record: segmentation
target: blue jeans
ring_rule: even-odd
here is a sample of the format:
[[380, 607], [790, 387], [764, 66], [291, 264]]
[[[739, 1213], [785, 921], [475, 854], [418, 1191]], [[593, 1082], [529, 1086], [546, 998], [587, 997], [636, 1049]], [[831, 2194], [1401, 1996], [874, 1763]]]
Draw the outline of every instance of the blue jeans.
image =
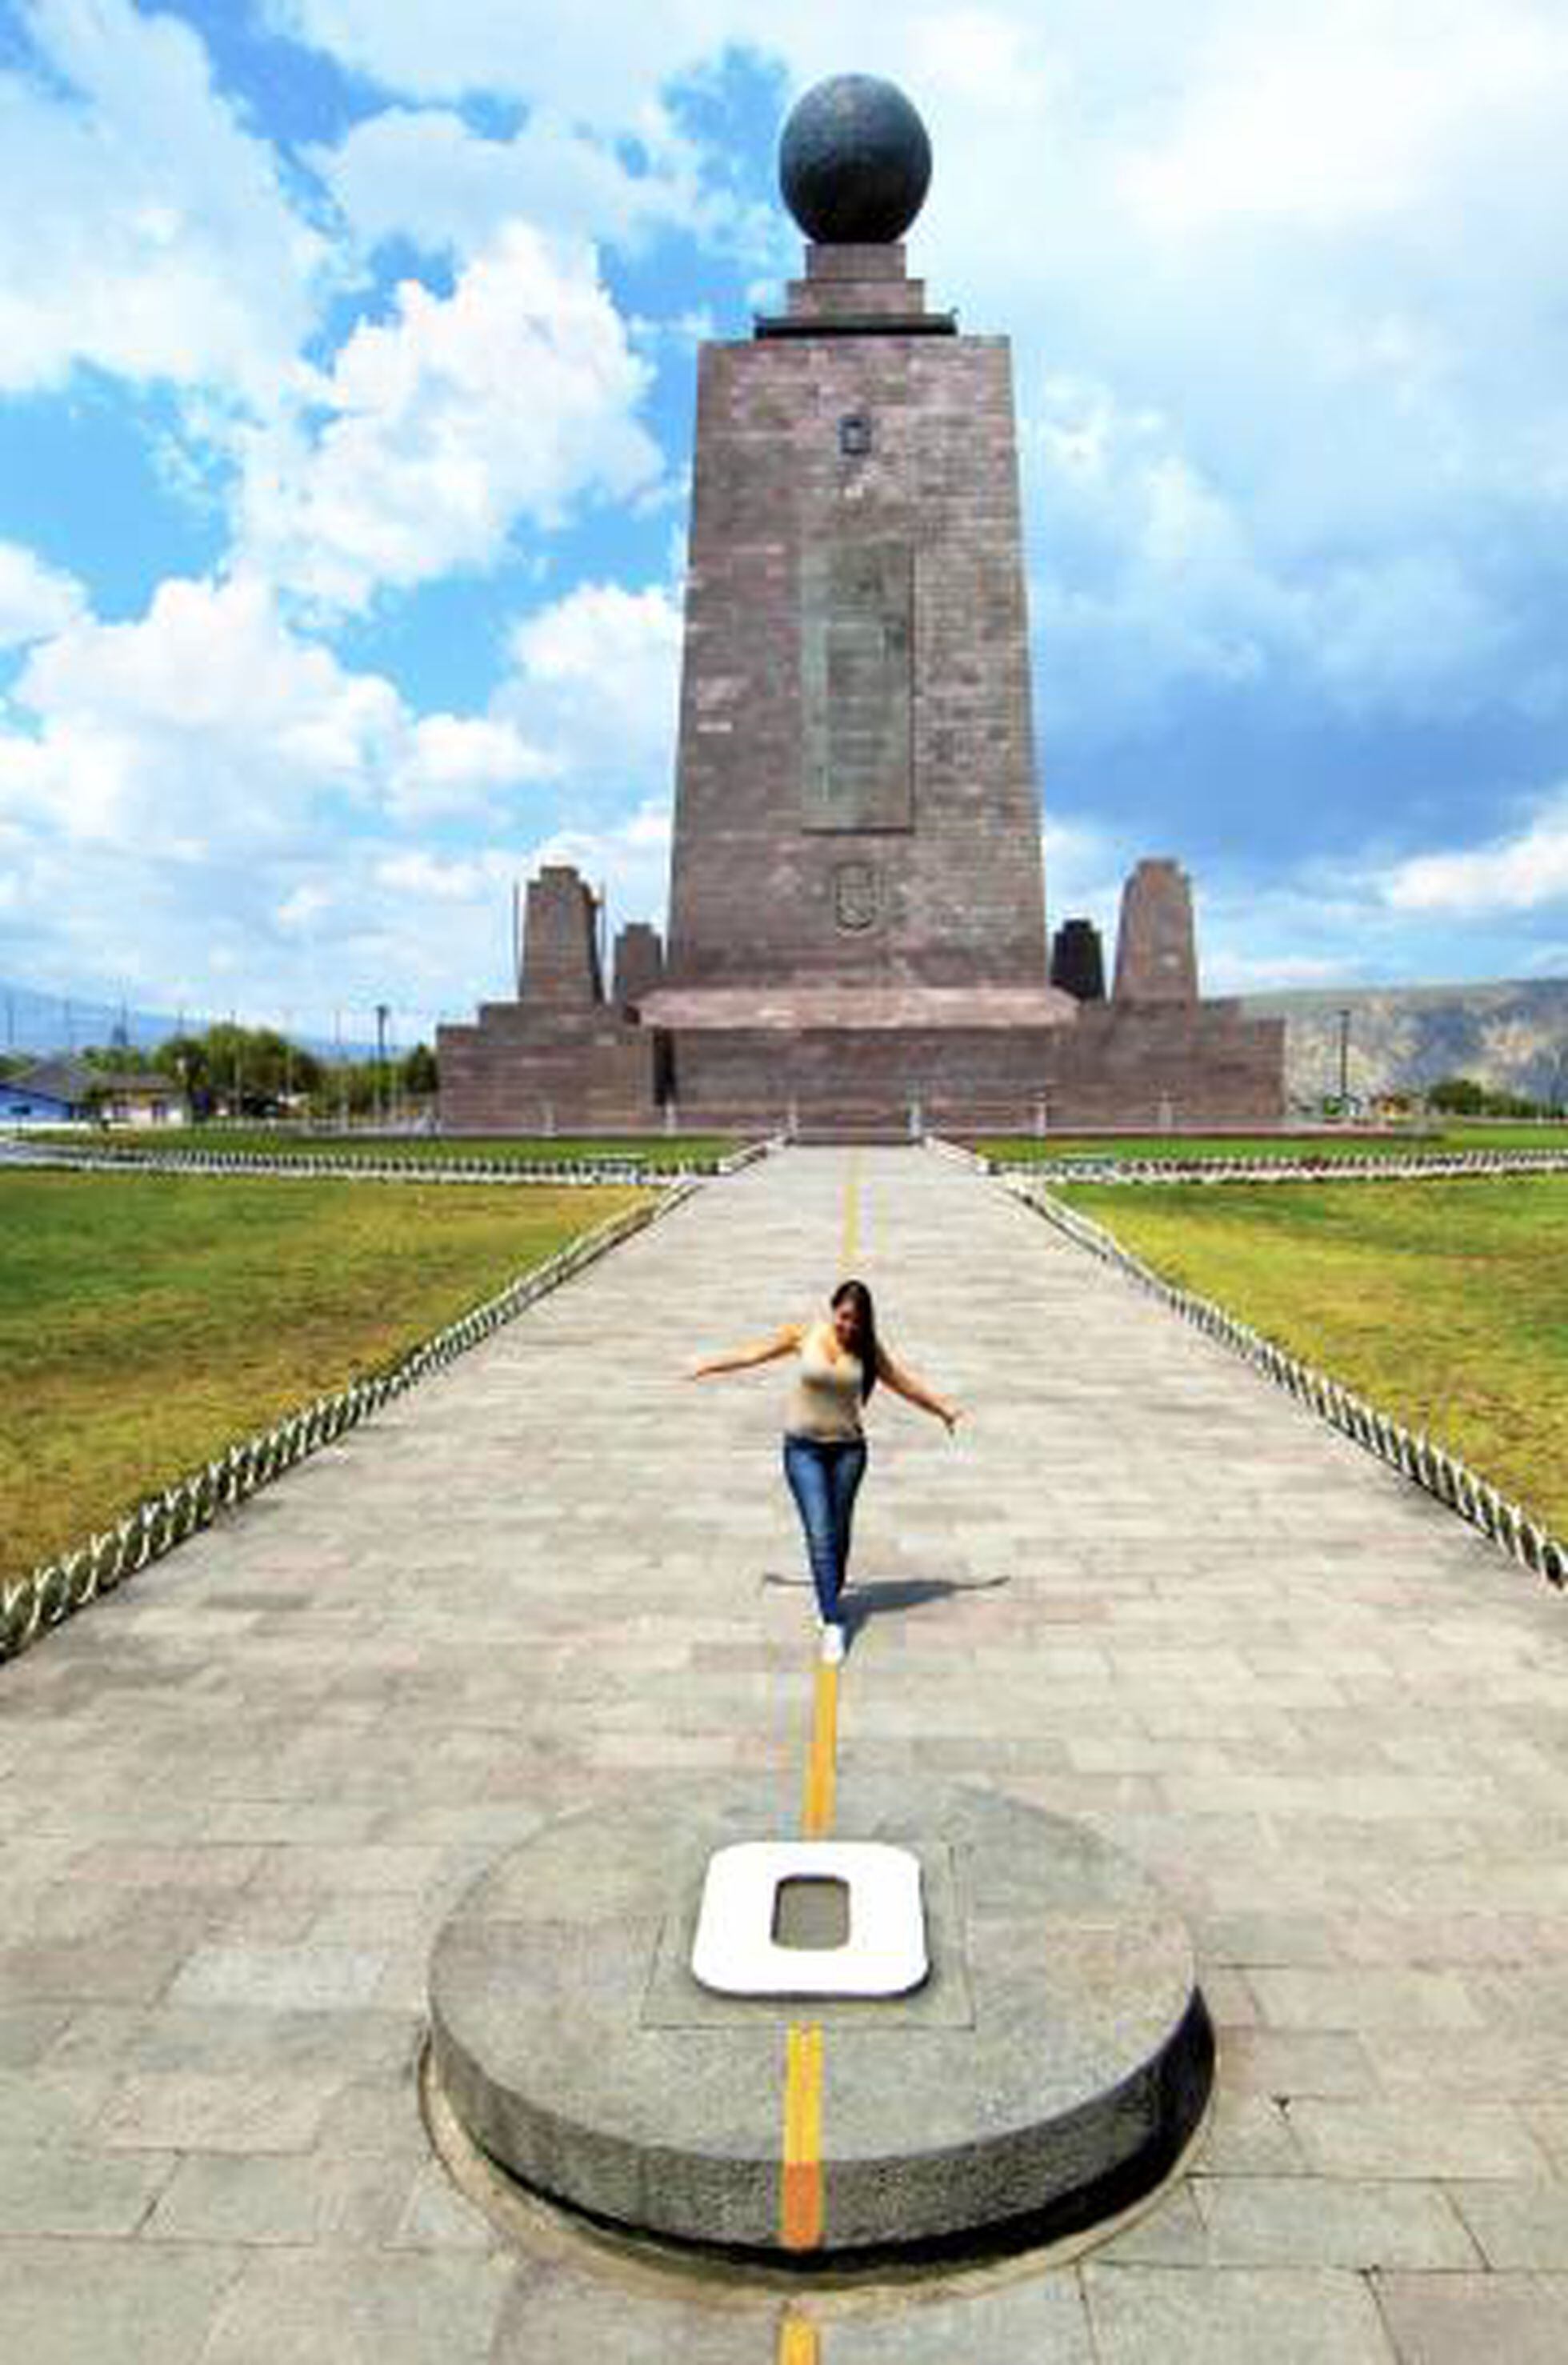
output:
[[864, 1439], [827, 1441], [786, 1435], [783, 1448], [784, 1472], [801, 1517], [821, 1618], [831, 1624], [839, 1618], [839, 1594], [847, 1575], [855, 1501], [868, 1462]]

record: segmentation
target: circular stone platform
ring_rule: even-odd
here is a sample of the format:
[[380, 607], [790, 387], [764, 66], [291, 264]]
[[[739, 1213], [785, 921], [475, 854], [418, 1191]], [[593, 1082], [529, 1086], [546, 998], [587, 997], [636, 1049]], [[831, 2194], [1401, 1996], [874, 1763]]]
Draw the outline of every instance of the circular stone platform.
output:
[[1076, 1824], [974, 1788], [851, 1781], [841, 1786], [834, 1838], [890, 1842], [911, 1849], [921, 1862], [931, 1972], [918, 1991], [887, 2001], [737, 1999], [710, 1993], [691, 1976], [691, 1945], [709, 1856], [731, 1842], [795, 1838], [782, 1783], [661, 1787], [624, 1807], [554, 1821], [483, 1877], [439, 1934], [431, 1972], [433, 2072], [455, 2115], [487, 2154], [534, 2191], [643, 2234], [786, 2258], [780, 2239], [786, 2031], [804, 2023], [823, 2029], [823, 2237], [817, 2259], [922, 2246], [1053, 2239], [1125, 2209], [1170, 2172], [1201, 2119], [1212, 2076], [1213, 2039], [1185, 1930], [1142, 1869]]

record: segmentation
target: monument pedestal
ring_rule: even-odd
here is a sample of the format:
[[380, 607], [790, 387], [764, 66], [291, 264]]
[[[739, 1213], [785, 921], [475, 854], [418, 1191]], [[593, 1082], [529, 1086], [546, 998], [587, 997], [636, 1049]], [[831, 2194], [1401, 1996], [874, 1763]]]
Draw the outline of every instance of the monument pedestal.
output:
[[775, 1782], [693, 1793], [689, 1785], [549, 1825], [495, 1867], [460, 1904], [438, 1938], [431, 1973], [433, 2076], [456, 2120], [492, 2163], [530, 2190], [626, 2231], [799, 2264], [802, 2253], [786, 2237], [784, 2096], [790, 2032], [807, 2022], [822, 2037], [821, 2238], [804, 2256], [834, 2264], [1033, 2244], [1076, 2235], [1130, 2206], [1170, 2175], [1199, 2128], [1212, 2079], [1213, 2037], [1185, 1930], [1148, 1875], [1081, 1826], [981, 1789], [841, 1778], [834, 1837], [904, 1850], [920, 1863], [928, 1973], [913, 1992], [871, 1997], [720, 1995], [697, 1981], [691, 1961], [710, 1861], [735, 1843], [790, 1837]]

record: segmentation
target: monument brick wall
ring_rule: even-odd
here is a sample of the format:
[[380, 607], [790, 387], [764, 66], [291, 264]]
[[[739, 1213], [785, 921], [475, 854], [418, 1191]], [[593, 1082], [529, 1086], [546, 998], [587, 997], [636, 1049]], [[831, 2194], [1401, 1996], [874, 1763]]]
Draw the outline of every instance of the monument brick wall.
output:
[[904, 273], [902, 246], [812, 250], [788, 314], [748, 342], [705, 345], [700, 361], [668, 951], [672, 984], [902, 978], [931, 984], [1047, 984], [1010, 353], [1005, 339], [957, 337]]
[[664, 953], [659, 933], [650, 923], [635, 922], [623, 925], [618, 933], [614, 951], [612, 1001], [623, 1014], [634, 1010], [640, 1002], [664, 981]]
[[461, 1134], [646, 1127], [658, 1104], [659, 1042], [604, 1001], [597, 939], [598, 904], [589, 888], [571, 866], [547, 866], [528, 888], [521, 998], [482, 1005], [473, 1026], [442, 1026], [436, 1034], [442, 1130]]
[[521, 984], [522, 1001], [536, 1007], [585, 1008], [603, 1000], [597, 928], [599, 906], [590, 890], [572, 866], [545, 866], [527, 888]]
[[1145, 1003], [1195, 1003], [1199, 998], [1194, 925], [1190, 882], [1184, 870], [1171, 858], [1147, 858], [1138, 863], [1124, 887], [1118, 932], [1114, 992], [1116, 1002]]
[[1103, 945], [1098, 929], [1086, 918], [1071, 918], [1057, 929], [1052, 944], [1051, 982], [1079, 1002], [1103, 1000], [1105, 990]]

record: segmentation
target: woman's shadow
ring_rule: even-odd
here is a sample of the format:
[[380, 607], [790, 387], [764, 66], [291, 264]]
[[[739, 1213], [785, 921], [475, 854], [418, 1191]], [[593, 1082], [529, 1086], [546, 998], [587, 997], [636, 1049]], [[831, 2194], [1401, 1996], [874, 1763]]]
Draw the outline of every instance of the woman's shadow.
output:
[[[840, 1606], [847, 1641], [852, 1643], [862, 1629], [879, 1617], [919, 1608], [930, 1603], [959, 1595], [994, 1591], [1011, 1584], [1010, 1575], [1002, 1575], [987, 1578], [958, 1579], [917, 1577], [863, 1581], [853, 1577], [845, 1590]], [[767, 1574], [762, 1579], [765, 1586], [811, 1590], [811, 1579]]]

